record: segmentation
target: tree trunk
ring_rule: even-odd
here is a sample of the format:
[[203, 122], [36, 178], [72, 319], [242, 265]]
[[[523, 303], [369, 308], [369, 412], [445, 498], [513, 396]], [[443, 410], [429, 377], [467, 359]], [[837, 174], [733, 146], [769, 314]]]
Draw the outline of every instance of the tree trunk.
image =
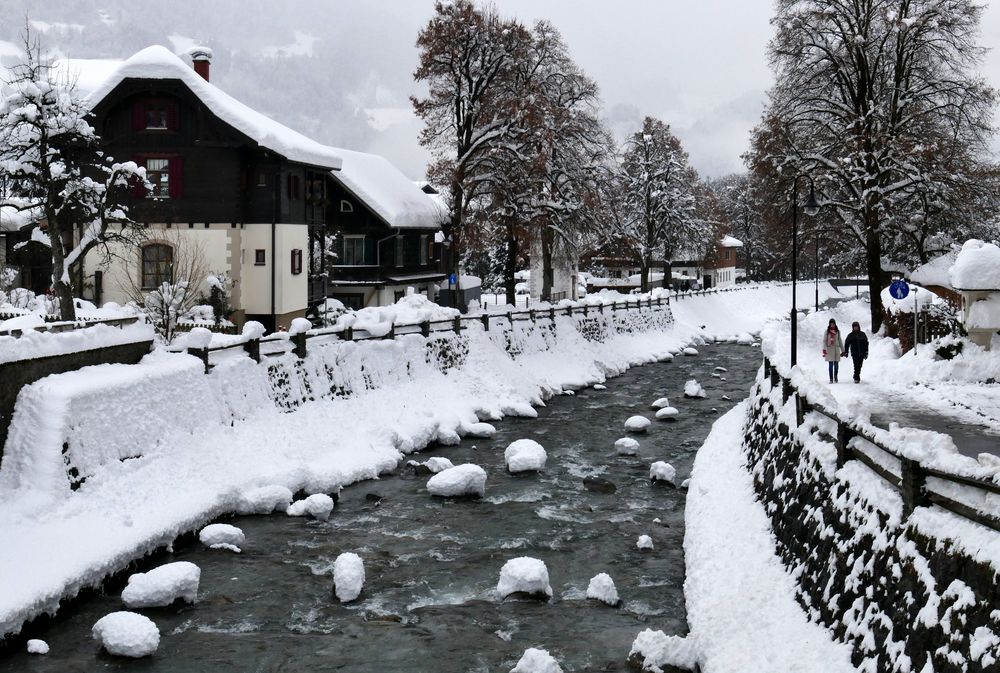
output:
[[662, 287], [669, 290], [672, 283], [672, 268], [671, 255], [670, 251], [664, 249], [663, 262], [663, 276], [661, 286]]
[[462, 227], [464, 216], [464, 188], [461, 180], [457, 175], [452, 181], [451, 187], [453, 200], [452, 205], [451, 229], [450, 233], [451, 239], [451, 272], [455, 275], [456, 283], [454, 288], [455, 294], [455, 307], [458, 308], [458, 291], [461, 285], [461, 280], [459, 272], [459, 251], [460, 237], [459, 233]]
[[642, 292], [649, 292], [649, 282], [651, 263], [651, 259], [644, 257], [641, 263], [641, 273], [640, 278], [641, 286], [640, 288]]
[[517, 261], [519, 245], [513, 224], [509, 224], [505, 227], [506, 231], [506, 248], [507, 254], [504, 266], [504, 279], [506, 303], [512, 305], [516, 306], [516, 280], [515, 275], [517, 267]]
[[69, 274], [64, 274], [65, 255], [64, 248], [65, 243], [61, 233], [55, 225], [55, 217], [50, 217], [49, 222], [49, 235], [52, 264], [52, 289], [59, 301], [59, 310], [61, 321], [76, 321], [75, 306], [73, 300], [73, 291]]
[[882, 280], [881, 255], [881, 243], [877, 227], [877, 214], [872, 210], [864, 213], [866, 237], [866, 256], [868, 276], [868, 284], [870, 295], [871, 329], [874, 334], [881, 328], [883, 316], [883, 309], [881, 300]]
[[543, 301], [550, 301], [554, 282], [554, 274], [552, 262], [554, 242], [552, 230], [545, 225], [542, 230], [542, 286], [540, 298]]

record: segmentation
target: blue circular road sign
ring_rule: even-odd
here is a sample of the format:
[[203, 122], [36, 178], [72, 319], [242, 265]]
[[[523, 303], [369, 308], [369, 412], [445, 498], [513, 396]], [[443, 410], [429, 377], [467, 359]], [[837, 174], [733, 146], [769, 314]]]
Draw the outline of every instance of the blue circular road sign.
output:
[[890, 295], [897, 300], [901, 300], [907, 297], [910, 291], [908, 283], [902, 280], [894, 280], [889, 287]]

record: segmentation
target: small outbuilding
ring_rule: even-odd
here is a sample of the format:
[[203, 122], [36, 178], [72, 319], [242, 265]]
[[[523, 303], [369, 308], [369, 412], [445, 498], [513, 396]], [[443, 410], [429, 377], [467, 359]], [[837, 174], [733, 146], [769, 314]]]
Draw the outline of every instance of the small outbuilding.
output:
[[973, 238], [965, 243], [949, 270], [949, 279], [952, 287], [962, 295], [962, 321], [971, 341], [989, 350], [995, 336], [1000, 333], [1000, 246]]

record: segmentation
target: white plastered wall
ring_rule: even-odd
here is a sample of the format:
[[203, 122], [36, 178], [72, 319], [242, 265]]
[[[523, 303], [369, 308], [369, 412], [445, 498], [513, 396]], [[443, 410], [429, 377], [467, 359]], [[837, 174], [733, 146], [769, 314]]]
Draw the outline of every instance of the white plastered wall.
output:
[[[306, 310], [308, 300], [308, 226], [299, 224], [274, 224], [274, 247], [272, 251], [272, 224], [246, 224], [243, 231], [242, 274], [243, 284], [242, 308], [249, 314], [271, 314], [271, 274], [272, 264], [276, 264], [274, 277], [275, 287], [275, 314], [279, 315]], [[291, 266], [291, 252], [294, 248], [301, 250], [303, 255], [302, 272], [293, 276]], [[257, 250], [265, 250], [265, 262], [262, 266], [255, 263]]]

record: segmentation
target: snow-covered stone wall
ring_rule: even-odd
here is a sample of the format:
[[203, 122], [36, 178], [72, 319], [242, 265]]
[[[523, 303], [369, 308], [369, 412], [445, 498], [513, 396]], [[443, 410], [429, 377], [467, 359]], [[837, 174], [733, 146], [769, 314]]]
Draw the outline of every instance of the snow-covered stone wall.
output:
[[[796, 427], [794, 395], [783, 404], [781, 389], [758, 380], [752, 392], [744, 430], [746, 457], [757, 494], [769, 516], [780, 556], [797, 581], [798, 599], [812, 620], [829, 628], [836, 638], [852, 646], [854, 663], [861, 671], [974, 673], [995, 670], [1000, 660], [1000, 570], [979, 547], [963, 544], [962, 535], [971, 527], [980, 542], [1000, 535], [946, 513], [923, 508], [904, 520], [900, 493], [856, 460], [836, 468], [835, 424], [815, 414], [807, 415], [802, 426]], [[952, 525], [938, 526], [933, 534], [921, 519], [952, 518]]]

